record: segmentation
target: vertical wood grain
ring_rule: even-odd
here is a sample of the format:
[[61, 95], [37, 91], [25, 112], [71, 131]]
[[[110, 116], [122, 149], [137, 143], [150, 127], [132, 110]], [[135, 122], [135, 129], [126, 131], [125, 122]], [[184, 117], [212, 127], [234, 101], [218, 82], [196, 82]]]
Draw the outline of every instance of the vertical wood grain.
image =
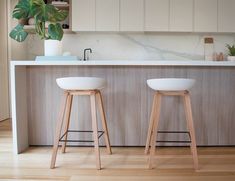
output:
[[[58, 88], [55, 81], [57, 77], [72, 76], [94, 76], [106, 79], [107, 85], [102, 91], [108, 127], [110, 131], [110, 140], [113, 145], [128, 145], [132, 146], [145, 145], [146, 141], [152, 102], [154, 91], [150, 90], [145, 81], [150, 78], [168, 78], [166, 77], [191, 78], [196, 79], [196, 85], [190, 90], [192, 103], [197, 144], [200, 145], [235, 145], [234, 128], [235, 130], [235, 113], [234, 109], [235, 105], [235, 96], [234, 92], [235, 88], [235, 73], [234, 68], [218, 67], [167, 67], [127, 66], [103, 66], [95, 67], [87, 66], [81, 67], [63, 66], [37, 67], [29, 66], [27, 69], [28, 96], [29, 142], [32, 145], [52, 145], [56, 115], [59, 111], [59, 101], [62, 95], [63, 91]], [[162, 109], [159, 126], [159, 130], [172, 130], [179, 131], [186, 130], [183, 102], [180, 98], [172, 97], [164, 97], [162, 100]], [[87, 130], [92, 130], [91, 122], [89, 96], [77, 96], [74, 99], [70, 125], [72, 129]], [[186, 135], [177, 135], [159, 134], [159, 139], [164, 140], [173, 138], [177, 140], [182, 139], [187, 139]], [[70, 137], [74, 139], [86, 139], [93, 138], [88, 134], [80, 134]], [[98, 122], [100, 128], [101, 126], [101, 121], [98, 116]], [[100, 139], [101, 145], [104, 145], [104, 140]]]

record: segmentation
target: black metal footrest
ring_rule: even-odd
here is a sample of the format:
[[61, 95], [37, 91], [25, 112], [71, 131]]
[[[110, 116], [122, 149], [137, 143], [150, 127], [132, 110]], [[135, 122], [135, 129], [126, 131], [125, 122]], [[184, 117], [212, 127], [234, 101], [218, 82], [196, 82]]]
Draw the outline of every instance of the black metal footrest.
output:
[[[61, 142], [71, 142], [86, 143], [92, 143], [95, 141], [91, 140], [65, 140], [64, 138], [67, 134], [71, 132], [80, 133], [93, 133], [93, 131], [85, 131], [73, 130], [69, 130], [63, 134], [59, 140]], [[102, 135], [103, 137], [104, 131], [98, 131], [98, 140]]]
[[165, 141], [159, 140], [155, 142], [160, 143], [191, 143], [191, 139], [190, 132], [186, 131], [160, 131], [156, 132], [161, 134], [162, 133], [179, 134], [188, 134], [189, 138], [189, 141], [185, 141], [183, 140], [177, 141], [173, 140]]

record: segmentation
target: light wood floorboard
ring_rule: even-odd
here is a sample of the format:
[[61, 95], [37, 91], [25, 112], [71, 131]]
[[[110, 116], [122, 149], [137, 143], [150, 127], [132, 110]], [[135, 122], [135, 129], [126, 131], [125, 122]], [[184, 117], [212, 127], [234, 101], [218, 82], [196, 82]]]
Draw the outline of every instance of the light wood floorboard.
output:
[[101, 148], [101, 155], [102, 171], [96, 171], [94, 148], [80, 148], [68, 147], [66, 154], [61, 154], [61, 149], [58, 153], [57, 167], [54, 169], [49, 169], [52, 147], [30, 147], [25, 153], [18, 155], [13, 155], [12, 150], [12, 145], [11, 126], [10, 121], [0, 122], [0, 181], [71, 181], [110, 181], [108, 180], [117, 181], [121, 180], [134, 181], [144, 180], [147, 181], [166, 181], [170, 180], [183, 181], [211, 181], [235, 181], [235, 148], [198, 148], [199, 160], [199, 170], [194, 172], [193, 163], [189, 148], [161, 148], [157, 149], [154, 163], [157, 167], [152, 170], [147, 170], [148, 166], [147, 162], [148, 156], [144, 155], [144, 148], [113, 148], [113, 155], [106, 154], [106, 148]]

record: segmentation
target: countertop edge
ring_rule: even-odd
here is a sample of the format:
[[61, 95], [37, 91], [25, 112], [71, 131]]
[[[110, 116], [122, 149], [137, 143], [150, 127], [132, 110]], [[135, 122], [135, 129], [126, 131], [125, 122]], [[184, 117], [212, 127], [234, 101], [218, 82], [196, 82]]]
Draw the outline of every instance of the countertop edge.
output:
[[215, 61], [195, 60], [185, 60], [181, 61], [173, 60], [166, 60], [162, 61], [162, 60], [151, 61], [147, 61], [143, 60], [144, 61], [137, 60], [139, 61], [125, 60], [110, 60], [102, 61], [104, 60], [80, 61], [34, 61], [23, 60], [25, 61], [20, 60], [20, 61], [16, 60], [12, 60], [11, 62], [11, 66], [68, 66], [72, 65], [83, 66], [204, 66], [206, 67], [210, 66], [229, 67], [234, 67], [235, 65], [235, 61], [225, 61], [221, 62]]

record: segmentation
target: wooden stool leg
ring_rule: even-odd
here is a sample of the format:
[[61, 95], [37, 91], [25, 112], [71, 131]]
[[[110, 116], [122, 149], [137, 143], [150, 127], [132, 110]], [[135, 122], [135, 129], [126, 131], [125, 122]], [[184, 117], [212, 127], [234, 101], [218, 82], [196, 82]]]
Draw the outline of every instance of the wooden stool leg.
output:
[[96, 105], [95, 94], [91, 94], [93, 95], [90, 95], [91, 107], [92, 123], [93, 135], [94, 139], [94, 143], [96, 158], [96, 167], [99, 171], [101, 169], [100, 156], [99, 146], [98, 133], [97, 117], [96, 114]]
[[65, 115], [65, 124], [63, 134], [65, 134], [64, 141], [65, 139], [65, 142], [62, 143], [62, 153], [65, 153], [66, 151], [66, 146], [67, 142], [66, 141], [67, 141], [68, 133], [65, 133], [68, 131], [70, 122], [71, 110], [73, 98], [73, 95], [69, 95], [68, 98], [67, 107]]
[[161, 100], [162, 95], [158, 93], [156, 93], [156, 112], [153, 116], [153, 131], [152, 133], [150, 143], [151, 141], [151, 146], [149, 160], [149, 169], [152, 169], [153, 167], [153, 162], [155, 155], [156, 144], [157, 136], [158, 125], [160, 116]]
[[50, 168], [52, 169], [55, 168], [55, 165], [57, 154], [59, 143], [59, 141], [60, 137], [63, 124], [64, 117], [64, 113], [67, 105], [65, 104], [67, 104], [68, 94], [69, 93], [65, 92], [61, 103], [61, 109], [59, 115], [58, 121], [57, 123], [55, 136], [54, 141], [53, 151], [52, 155]]
[[196, 169], [198, 169], [198, 159], [196, 143], [195, 132], [194, 128], [192, 112], [191, 105], [190, 97], [188, 93], [184, 96], [184, 101], [186, 117], [187, 122], [189, 131], [190, 132], [191, 142], [191, 146], [190, 144], [192, 155], [193, 155], [194, 167]]
[[104, 110], [103, 102], [102, 97], [100, 91], [96, 94], [97, 97], [98, 105], [100, 112], [102, 123], [102, 125], [104, 133], [106, 145], [107, 150], [108, 154], [112, 154], [110, 143], [109, 135], [107, 125], [106, 118]]
[[152, 109], [150, 118], [150, 122], [149, 125], [147, 138], [146, 143], [145, 150], [145, 154], [148, 154], [149, 150], [150, 142], [152, 134], [153, 128], [154, 118], [153, 120], [155, 113], [156, 115], [156, 95], [155, 93], [152, 105]]

